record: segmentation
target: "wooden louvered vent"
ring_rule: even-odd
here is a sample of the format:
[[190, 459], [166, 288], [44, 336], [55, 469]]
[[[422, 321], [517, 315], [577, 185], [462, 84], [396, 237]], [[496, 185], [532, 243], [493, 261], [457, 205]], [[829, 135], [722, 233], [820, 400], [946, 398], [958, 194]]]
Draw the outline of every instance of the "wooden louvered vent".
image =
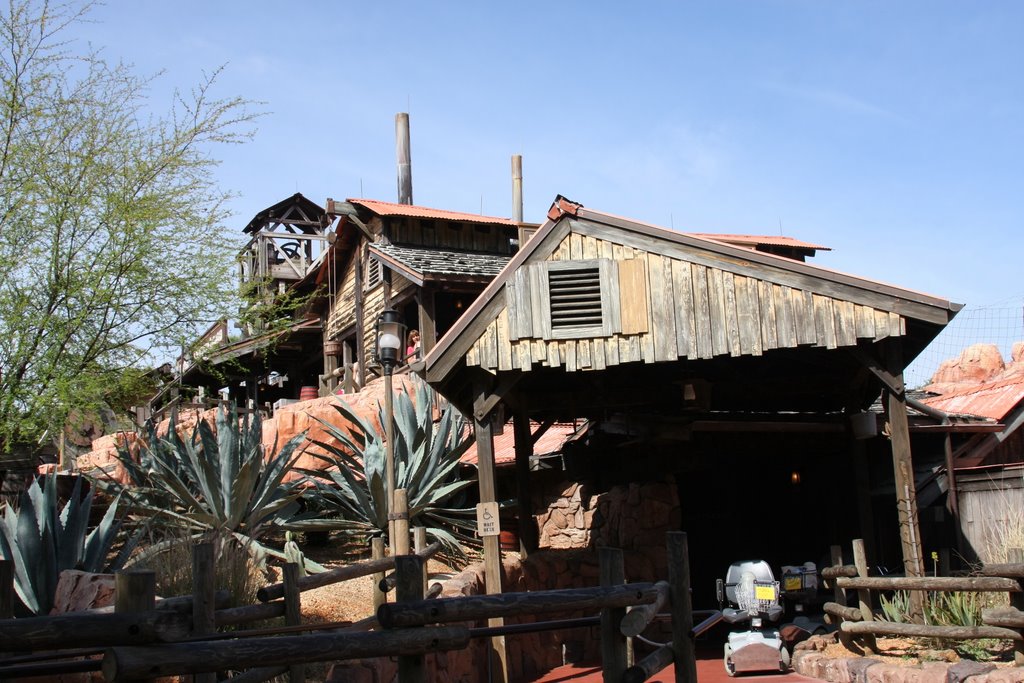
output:
[[551, 326], [552, 330], [603, 325], [602, 304], [599, 267], [595, 266], [561, 270], [551, 270], [548, 274]]

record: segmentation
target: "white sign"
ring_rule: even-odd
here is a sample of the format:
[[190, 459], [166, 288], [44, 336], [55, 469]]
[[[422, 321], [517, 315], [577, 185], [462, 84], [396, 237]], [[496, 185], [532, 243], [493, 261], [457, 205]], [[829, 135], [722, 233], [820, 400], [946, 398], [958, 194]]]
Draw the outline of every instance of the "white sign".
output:
[[500, 528], [498, 516], [499, 507], [497, 502], [487, 502], [477, 504], [476, 508], [477, 516], [478, 534], [480, 537], [500, 535]]

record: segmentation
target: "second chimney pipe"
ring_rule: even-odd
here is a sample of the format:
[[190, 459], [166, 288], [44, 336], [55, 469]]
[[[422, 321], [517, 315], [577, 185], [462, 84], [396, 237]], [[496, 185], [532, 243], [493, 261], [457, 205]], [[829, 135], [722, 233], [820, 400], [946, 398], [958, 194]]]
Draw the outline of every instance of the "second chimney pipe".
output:
[[512, 183], [513, 197], [512, 218], [515, 223], [523, 223], [523, 192], [522, 159], [521, 155], [517, 154], [512, 156], [511, 160], [512, 166]]
[[396, 134], [396, 151], [398, 174], [398, 203], [409, 205], [413, 204], [411, 164], [409, 113], [398, 113], [395, 118]]

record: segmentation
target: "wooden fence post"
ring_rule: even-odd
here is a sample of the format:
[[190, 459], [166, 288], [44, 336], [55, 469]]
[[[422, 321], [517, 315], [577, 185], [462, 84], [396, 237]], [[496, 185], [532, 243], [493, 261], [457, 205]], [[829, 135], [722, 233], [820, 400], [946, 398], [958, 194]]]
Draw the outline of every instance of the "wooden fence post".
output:
[[[863, 539], [854, 539], [852, 543], [854, 559], [854, 564], [860, 578], [868, 578], [869, 572]], [[874, 621], [872, 606], [872, 597], [870, 591], [866, 589], [858, 589], [858, 605], [861, 612], [862, 621], [867, 622]], [[873, 635], [866, 635], [862, 641], [864, 648], [873, 653], [877, 652], [877, 644]]]
[[[413, 531], [414, 551], [418, 556], [424, 551], [427, 546], [427, 531], [425, 527], [415, 527]], [[427, 570], [427, 562], [430, 560], [424, 560], [422, 575], [423, 581], [423, 591], [426, 596], [428, 589], [428, 583], [429, 573]]]
[[[215, 552], [213, 542], [206, 541], [194, 545], [192, 561], [193, 583], [193, 635], [198, 636], [209, 635], [215, 633], [215, 593], [216, 589], [215, 568]], [[216, 683], [217, 677], [215, 672], [196, 674], [194, 678], [195, 683]]]
[[[385, 572], [382, 571], [372, 574], [373, 587], [373, 596], [374, 614], [378, 607], [386, 602], [387, 597], [385, 592], [380, 588], [380, 584], [385, 577]], [[371, 556], [373, 560], [379, 560], [384, 558], [384, 548], [385, 542], [383, 537], [375, 537], [371, 539]]]
[[[296, 626], [301, 624], [301, 595], [298, 580], [300, 576], [300, 569], [298, 564], [289, 562], [283, 566], [283, 579], [285, 594], [284, 598], [285, 604], [285, 623], [289, 626]], [[305, 683], [305, 667], [301, 664], [294, 664], [289, 666], [289, 678], [292, 683]]]
[[396, 489], [394, 492], [394, 526], [395, 540], [393, 544], [396, 556], [408, 555], [410, 551], [408, 504], [407, 493], [405, 489]]
[[[625, 608], [614, 608], [606, 607], [601, 610], [601, 646], [603, 681], [607, 683], [619, 683], [627, 666], [627, 641], [620, 631], [619, 625], [625, 614]], [[600, 586], [608, 587], [625, 583], [623, 552], [619, 548], [601, 547], [599, 551], [600, 575]]]
[[[828, 614], [828, 620], [836, 626], [839, 641], [850, 651], [860, 651], [853, 644], [853, 637], [849, 633], [842, 631], [841, 624], [843, 620], [842, 616]], [[840, 587], [835, 579], [833, 579], [833, 590], [835, 602], [843, 607], [847, 607], [847, 596], [845, 588]], [[831, 565], [834, 567], [840, 567], [844, 565], [841, 545], [833, 545], [830, 547]]]
[[155, 609], [156, 583], [156, 575], [154, 571], [122, 571], [115, 574], [115, 612], [123, 613], [144, 612]]
[[155, 609], [156, 597], [156, 572], [147, 570], [138, 570], [134, 571], [120, 571], [115, 574], [115, 600], [114, 611], [120, 613], [134, 613], [150, 611]]
[[0, 619], [7, 619], [13, 617], [14, 607], [14, 566], [12, 561], [8, 560], [0, 560]]
[[[1013, 564], [1020, 564], [1024, 563], [1024, 548], [1008, 548], [1007, 553], [1007, 562]], [[1015, 665], [1019, 667], [1024, 666], [1024, 641], [1014, 641], [1014, 653]], [[1011, 607], [1024, 611], [1024, 592], [1015, 592], [1010, 594]], [[1021, 586], [1022, 591], [1024, 591], [1024, 580], [1017, 579]]]
[[695, 648], [692, 637], [693, 623], [687, 533], [673, 531], [667, 533], [668, 563], [668, 578], [671, 589], [672, 643], [675, 677], [675, 683], [697, 683]]
[[[423, 583], [423, 571], [424, 561], [418, 556], [414, 555], [396, 556], [396, 602], [400, 603], [420, 600], [424, 598]], [[423, 654], [417, 655], [399, 655], [398, 660], [398, 683], [426, 683], [426, 670]]]

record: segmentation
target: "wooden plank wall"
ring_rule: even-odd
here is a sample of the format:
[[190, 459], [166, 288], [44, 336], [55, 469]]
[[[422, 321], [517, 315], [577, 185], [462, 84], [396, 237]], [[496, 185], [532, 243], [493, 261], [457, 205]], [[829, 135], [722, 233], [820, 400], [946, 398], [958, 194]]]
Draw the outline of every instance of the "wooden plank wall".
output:
[[405, 217], [389, 218], [388, 232], [390, 240], [396, 244], [466, 251], [475, 251], [499, 254], [513, 254], [515, 249], [509, 239], [518, 237], [518, 228], [514, 226], [505, 226], [497, 224], [475, 224], [466, 222], [443, 220], [427, 220]]
[[466, 363], [492, 371], [516, 370], [529, 371], [535, 364], [551, 367], [560, 366], [569, 371], [598, 369], [629, 362], [654, 363], [682, 358], [703, 359], [719, 356], [759, 356], [768, 350], [808, 345], [832, 349], [856, 344], [857, 339], [877, 340], [905, 334], [905, 320], [899, 315], [831, 297], [653, 253], [592, 237], [571, 233], [553, 253], [550, 260], [610, 258], [618, 269], [619, 292], [610, 294], [620, 300], [622, 331], [607, 337], [544, 341], [538, 324], [537, 299], [516, 288], [517, 277], [510, 279], [506, 306], [467, 352]]
[[[335, 283], [336, 291], [331, 303], [328, 319], [328, 333], [326, 337], [330, 338], [355, 324], [355, 304], [356, 300], [355, 283], [355, 269], [359, 263], [356, 250], [352, 251], [343, 267], [340, 282]], [[377, 318], [383, 309], [383, 286], [379, 285], [366, 294], [365, 322], [368, 328], [363, 335], [373, 339], [373, 328]], [[392, 280], [392, 299], [400, 296], [414, 284], [406, 278], [394, 273]], [[367, 348], [372, 350], [372, 344]]]

